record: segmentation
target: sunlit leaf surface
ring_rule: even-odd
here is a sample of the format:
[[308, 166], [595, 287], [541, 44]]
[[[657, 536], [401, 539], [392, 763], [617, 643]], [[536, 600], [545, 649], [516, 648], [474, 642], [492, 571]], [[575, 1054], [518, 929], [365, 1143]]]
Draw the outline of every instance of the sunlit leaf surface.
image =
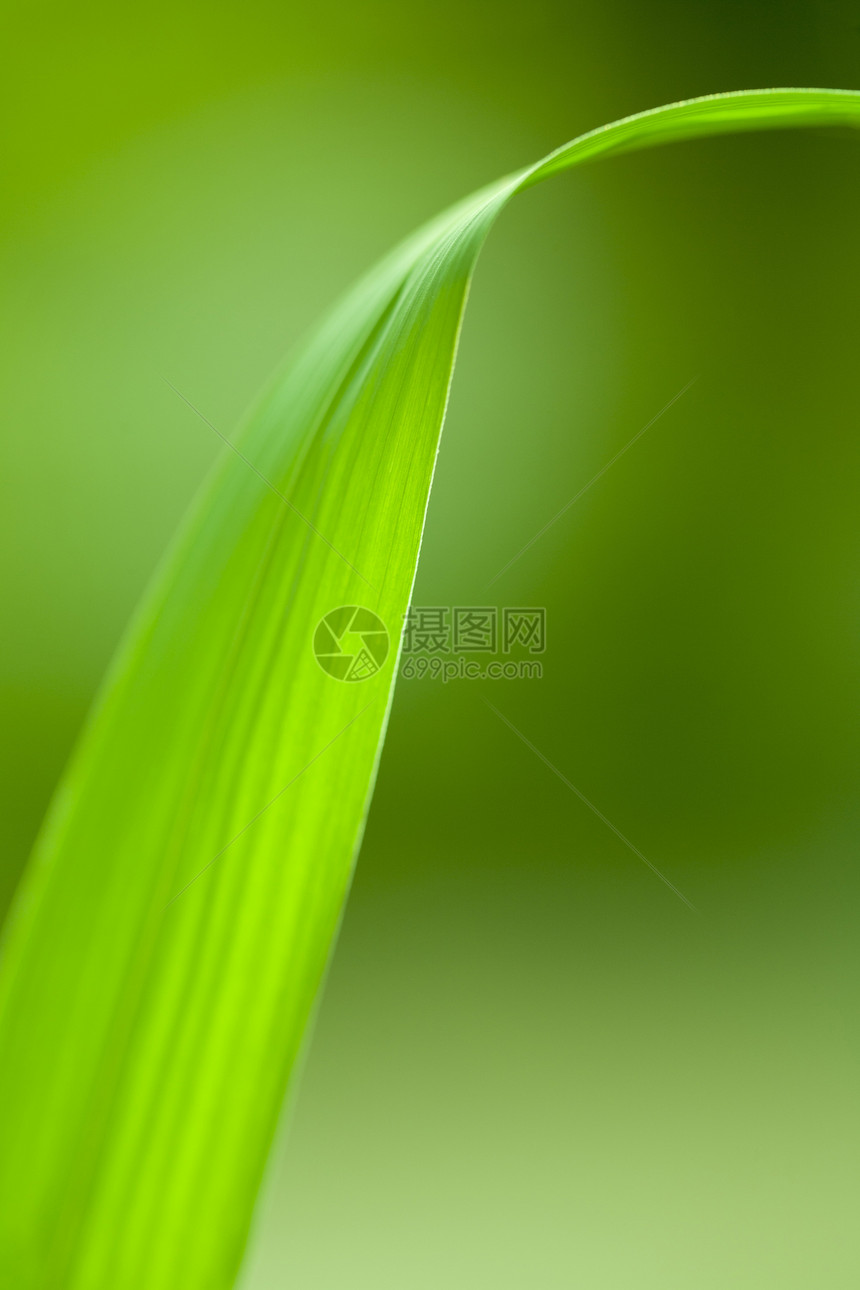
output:
[[177, 1287], [212, 1290], [233, 1283], [276, 1124], [343, 908], [381, 747], [470, 275], [487, 232], [511, 196], [549, 176], [601, 156], [679, 139], [750, 129], [860, 123], [860, 94], [820, 90], [779, 90], [717, 96], [674, 105], [596, 130], [458, 205], [405, 243], [346, 296], [279, 376], [208, 482], [133, 623], [48, 816], [6, 935], [0, 985], [0, 1284], [22, 1290]]

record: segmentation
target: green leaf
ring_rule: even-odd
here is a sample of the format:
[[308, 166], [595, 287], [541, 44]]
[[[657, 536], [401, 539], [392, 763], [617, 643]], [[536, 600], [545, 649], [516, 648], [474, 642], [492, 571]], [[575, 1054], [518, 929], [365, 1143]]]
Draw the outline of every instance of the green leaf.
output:
[[477, 255], [497, 215], [515, 193], [584, 161], [669, 141], [747, 129], [860, 124], [860, 94], [822, 90], [775, 90], [712, 96], [649, 112], [589, 133], [453, 208], [401, 246], [342, 301], [279, 376], [210, 478], [135, 619], [49, 812], [6, 934], [0, 983], [0, 1283], [22, 1290], [230, 1286], [239, 1264], [267, 1154], [342, 912], [377, 767], [467, 292]]

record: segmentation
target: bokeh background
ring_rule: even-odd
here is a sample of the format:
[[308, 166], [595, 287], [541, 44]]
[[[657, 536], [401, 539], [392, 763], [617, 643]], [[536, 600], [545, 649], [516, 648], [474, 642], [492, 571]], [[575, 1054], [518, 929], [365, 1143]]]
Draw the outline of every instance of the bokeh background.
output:
[[[543, 681], [400, 682], [359, 868], [308, 1061], [277, 1151], [242, 1290], [575, 1287], [590, 1290], [856, 1287], [860, 1276], [857, 992], [860, 624], [857, 353], [860, 336], [860, 136], [813, 132], [702, 141], [585, 168], [518, 199], [489, 240], [472, 293], [416, 588], [418, 604], [545, 604], [549, 622]], [[414, 4], [153, 3], [127, 7], [6, 2], [0, 361], [2, 368], [2, 908], [6, 906], [49, 796], [128, 615], [220, 444], [165, 383], [169, 380], [227, 434], [288, 347], [353, 278], [415, 225], [473, 188], [612, 118], [695, 93], [773, 85], [860, 87], [860, 20], [852, 3], [606, 0]], [[485, 705], [486, 697], [698, 907], [694, 915]], [[699, 381], [489, 590], [493, 575], [695, 375]]]

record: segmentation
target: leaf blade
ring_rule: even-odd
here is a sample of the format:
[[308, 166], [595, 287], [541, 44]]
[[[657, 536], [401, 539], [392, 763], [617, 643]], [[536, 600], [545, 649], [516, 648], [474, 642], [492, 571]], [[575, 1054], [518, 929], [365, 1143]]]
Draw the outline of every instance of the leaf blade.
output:
[[[629, 149], [719, 132], [860, 121], [860, 94], [781, 90], [709, 97], [639, 115], [589, 134], [457, 205], [406, 242], [336, 307], [273, 385], [234, 444], [216, 469], [136, 619], [52, 808], [6, 940], [0, 986], [0, 1114], [6, 1150], [0, 1167], [0, 1267], [11, 1284], [26, 1287], [229, 1286], [240, 1259], [265, 1158], [339, 921], [369, 801], [391, 700], [400, 624], [409, 600], [470, 278], [484, 239], [506, 202], [518, 192], [572, 166]], [[359, 685], [336, 681], [319, 667], [311, 648], [312, 631], [328, 610], [361, 603], [381, 616], [395, 640], [379, 673]]]

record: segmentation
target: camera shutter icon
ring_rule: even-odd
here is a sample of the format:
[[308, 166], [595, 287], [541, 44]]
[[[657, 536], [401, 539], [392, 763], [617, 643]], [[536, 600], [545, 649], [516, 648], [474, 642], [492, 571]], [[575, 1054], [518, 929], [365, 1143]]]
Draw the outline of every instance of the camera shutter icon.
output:
[[347, 605], [330, 611], [319, 622], [314, 633], [313, 646], [315, 656], [321, 668], [338, 681], [359, 682], [369, 679], [379, 671], [387, 658], [390, 646], [389, 632], [378, 615], [363, 606]]

